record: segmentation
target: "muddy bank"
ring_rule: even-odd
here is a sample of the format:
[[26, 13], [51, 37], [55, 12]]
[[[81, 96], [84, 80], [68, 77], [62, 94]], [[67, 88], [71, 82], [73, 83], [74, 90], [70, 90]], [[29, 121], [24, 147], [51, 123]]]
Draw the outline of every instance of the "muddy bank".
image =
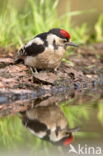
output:
[[[13, 56], [15, 52], [15, 51], [11, 49], [8, 51], [2, 48], [0, 50], [0, 96], [3, 97], [1, 101], [1, 103], [5, 102], [5, 104], [8, 100], [8, 96], [9, 97], [13, 97], [14, 95], [14, 101], [19, 100], [23, 98], [24, 99], [37, 98], [41, 96], [53, 95], [54, 94], [64, 93], [68, 90], [69, 91], [73, 89], [76, 90], [81, 90], [85, 88], [102, 87], [103, 85], [103, 44], [99, 43], [91, 46], [80, 47], [76, 49], [74, 53], [67, 57], [65, 62], [62, 62], [57, 72], [56, 73], [52, 71], [40, 71], [32, 76], [31, 72], [30, 72], [29, 68], [22, 64], [14, 65], [13, 62]], [[13, 99], [11, 98], [11, 102]], [[29, 90], [29, 95], [28, 93]], [[16, 94], [16, 99], [15, 97]]]
[[[56, 104], [60, 104], [63, 102], [67, 101], [67, 104], [71, 104], [73, 106], [80, 105], [89, 104], [92, 106], [93, 103], [95, 103], [95, 108], [97, 104], [98, 105], [100, 98], [102, 101], [103, 97], [103, 93], [102, 89], [97, 89], [91, 88], [93, 89], [75, 90], [65, 90], [64, 94], [63, 91], [61, 94], [59, 91], [58, 95], [52, 94], [51, 96], [51, 93], [45, 92], [46, 93], [41, 95], [43, 96], [37, 96], [36, 94], [32, 94], [36, 92], [29, 92], [31, 91], [26, 92], [22, 92], [25, 90], [21, 90], [21, 92], [19, 92], [14, 90], [13, 89], [13, 93], [7, 91], [6, 94], [1, 94], [2, 99], [5, 99], [5, 101], [0, 101], [0, 117], [2, 117], [13, 114], [20, 112], [27, 111], [25, 110], [31, 109], [38, 106], [48, 106]], [[14, 91], [15, 91], [15, 95], [14, 96]]]

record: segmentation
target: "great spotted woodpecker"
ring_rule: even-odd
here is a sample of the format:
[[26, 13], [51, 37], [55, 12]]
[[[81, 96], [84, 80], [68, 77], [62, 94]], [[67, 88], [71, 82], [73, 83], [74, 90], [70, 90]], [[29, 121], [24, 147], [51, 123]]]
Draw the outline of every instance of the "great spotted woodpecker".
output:
[[17, 55], [15, 59], [15, 63], [19, 63], [21, 60], [23, 61], [25, 65], [38, 69], [53, 69], [53, 70], [57, 69], [61, 62], [61, 60], [63, 57], [67, 47], [70, 46], [78, 46], [70, 41], [71, 37], [69, 33], [66, 31], [62, 29], [57, 28], [53, 28], [55, 29], [52, 29], [47, 32], [42, 33], [36, 36], [24, 46], [17, 52]]
[[22, 122], [25, 127], [30, 130], [31, 133], [38, 137], [42, 139], [50, 142], [56, 145], [68, 145], [72, 142], [73, 138], [73, 137], [72, 133], [79, 130], [77, 129], [79, 128], [75, 128], [71, 129], [68, 127], [68, 123], [63, 113], [58, 105], [54, 104], [55, 105], [45, 106], [39, 106], [26, 111], [21, 113]]

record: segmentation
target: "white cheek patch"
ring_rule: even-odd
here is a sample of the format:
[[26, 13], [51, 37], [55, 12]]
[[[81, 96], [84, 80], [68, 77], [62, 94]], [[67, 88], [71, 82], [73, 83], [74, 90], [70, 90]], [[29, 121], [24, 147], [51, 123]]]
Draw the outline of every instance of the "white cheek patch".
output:
[[46, 134], [46, 132], [41, 132], [37, 133], [33, 130], [32, 129], [27, 127], [32, 134], [40, 138], [43, 138]]
[[35, 38], [28, 42], [26, 46], [25, 47], [31, 46], [33, 43], [37, 43], [35, 44], [39, 45], [44, 43], [43, 40], [42, 40], [38, 37]]
[[62, 134], [61, 136], [56, 136], [55, 132], [52, 132], [50, 135], [50, 140], [54, 142], [56, 142], [62, 139], [63, 138]]
[[49, 34], [47, 37], [47, 41], [49, 45], [50, 43], [52, 45], [55, 38], [57, 40], [58, 37], [57, 36], [53, 34]]

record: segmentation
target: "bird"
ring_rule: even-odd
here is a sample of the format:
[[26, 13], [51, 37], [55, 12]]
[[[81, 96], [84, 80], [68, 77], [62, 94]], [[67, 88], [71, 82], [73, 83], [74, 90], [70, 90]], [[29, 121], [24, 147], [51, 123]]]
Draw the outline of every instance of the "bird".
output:
[[73, 46], [77, 47], [77, 45], [70, 41], [71, 39], [71, 35], [65, 30], [61, 28], [54, 28], [46, 32], [42, 33], [37, 35], [31, 40], [21, 48], [20, 49], [17, 53], [15, 58], [14, 61], [16, 63], [24, 62], [25, 65], [34, 69], [52, 69], [55, 71], [57, 70], [60, 64], [63, 57], [68, 46]]
[[43, 106], [41, 106], [35, 107], [26, 111], [21, 113], [21, 117], [23, 125], [33, 134], [38, 137], [42, 139], [50, 142], [55, 145], [61, 145], [65, 146], [69, 145], [72, 141], [73, 140], [73, 136], [72, 133], [79, 130], [77, 129], [79, 128], [71, 128], [73, 129], [68, 128], [68, 123], [63, 113], [58, 105], [54, 104], [53, 105]]

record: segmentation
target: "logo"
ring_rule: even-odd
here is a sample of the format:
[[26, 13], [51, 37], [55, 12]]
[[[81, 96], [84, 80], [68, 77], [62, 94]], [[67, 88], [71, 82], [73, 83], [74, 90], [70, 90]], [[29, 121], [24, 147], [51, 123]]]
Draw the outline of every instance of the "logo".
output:
[[100, 147], [91, 147], [86, 144], [83, 146], [80, 144], [79, 143], [77, 147], [75, 147], [71, 144], [70, 144], [68, 153], [72, 153], [80, 155], [86, 155], [84, 154], [91, 155], [101, 155], [102, 153], [102, 148]]

